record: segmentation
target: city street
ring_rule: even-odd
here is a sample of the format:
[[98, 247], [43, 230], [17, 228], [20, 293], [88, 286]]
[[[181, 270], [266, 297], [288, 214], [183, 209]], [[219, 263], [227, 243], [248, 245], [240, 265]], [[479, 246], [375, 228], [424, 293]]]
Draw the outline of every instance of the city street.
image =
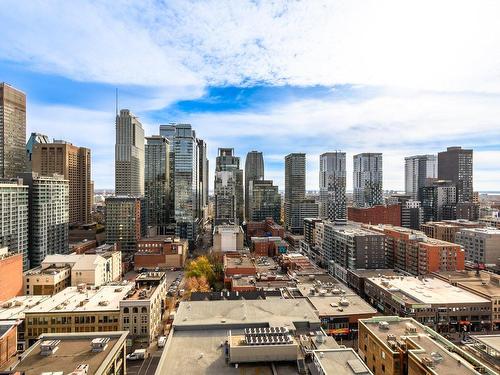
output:
[[144, 360], [132, 361], [127, 361], [127, 374], [132, 375], [153, 375], [155, 372], [159, 362], [161, 356], [162, 350], [157, 350], [148, 358]]

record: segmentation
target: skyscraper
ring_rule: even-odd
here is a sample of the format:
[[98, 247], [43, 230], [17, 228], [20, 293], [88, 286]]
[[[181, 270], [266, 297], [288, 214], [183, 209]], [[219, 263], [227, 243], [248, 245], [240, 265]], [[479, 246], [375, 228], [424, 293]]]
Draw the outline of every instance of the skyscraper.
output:
[[269, 217], [273, 218], [274, 222], [279, 223], [281, 222], [281, 196], [278, 190], [278, 186], [273, 185], [273, 180], [263, 180], [253, 179], [249, 181], [247, 206], [249, 210], [249, 213], [247, 217], [247, 221], [262, 221]]
[[169, 141], [164, 136], [157, 136], [146, 137], [145, 154], [145, 198], [147, 211], [148, 225], [155, 227], [158, 235], [167, 234], [170, 221], [169, 215], [170, 197], [170, 146]]
[[92, 201], [93, 197], [91, 175], [91, 152], [89, 148], [75, 146], [68, 142], [57, 140], [52, 143], [34, 143], [31, 164], [32, 171], [37, 173], [41, 176], [51, 176], [54, 174], [59, 174], [69, 181], [69, 220], [70, 224], [83, 224], [91, 222]]
[[33, 148], [35, 144], [45, 144], [50, 143], [49, 137], [46, 135], [39, 133], [32, 132], [26, 144], [26, 154], [25, 167], [24, 172], [31, 172], [32, 170], [32, 160]]
[[293, 233], [302, 234], [304, 226], [304, 218], [311, 218], [318, 217], [319, 213], [319, 206], [314, 200], [305, 198], [306, 156], [304, 153], [293, 153], [285, 156], [285, 229]]
[[219, 148], [219, 154], [216, 159], [216, 165], [214, 185], [215, 201], [215, 220], [217, 224], [228, 223], [241, 224], [244, 218], [243, 188], [243, 172], [240, 168], [240, 158], [234, 155], [234, 149], [230, 148]]
[[65, 179], [62, 175], [55, 174], [51, 176], [42, 176], [35, 173], [22, 173], [23, 183], [29, 186], [29, 268], [35, 267], [39, 266], [46, 256], [52, 254], [67, 254], [69, 250], [68, 238], [69, 220], [69, 181]]
[[200, 212], [199, 217], [204, 219], [208, 219], [208, 208], [209, 174], [209, 161], [207, 157], [207, 146], [205, 141], [201, 139], [197, 139], [198, 147], [198, 165], [199, 173], [198, 171], [199, 184], [198, 188], [199, 192], [198, 197], [198, 211]]
[[413, 200], [420, 200], [419, 189], [426, 185], [426, 181], [437, 178], [438, 163], [436, 155], [416, 155], [416, 156], [405, 157], [405, 191], [407, 195], [410, 195]]
[[456, 187], [457, 203], [469, 202], [473, 201], [473, 149], [463, 149], [460, 147], [448, 147], [446, 151], [438, 153], [438, 176], [439, 180], [451, 180]]
[[116, 117], [116, 133], [115, 156], [115, 194], [120, 195], [144, 196], [144, 131], [142, 126], [138, 119], [127, 109], [122, 109]]
[[17, 252], [23, 254], [23, 268], [26, 270], [28, 266], [28, 201], [29, 187], [23, 184], [22, 179], [0, 179], [0, 248], [6, 247], [12, 252]]
[[248, 152], [245, 161], [245, 216], [247, 220], [251, 220], [249, 212], [249, 185], [250, 181], [255, 180], [264, 180], [264, 165], [263, 156], [262, 152], [252, 151]]
[[383, 178], [382, 171], [382, 153], [363, 153], [354, 156], [353, 188], [354, 202], [355, 207], [370, 207], [383, 204], [383, 197], [382, 182]]
[[25, 167], [26, 126], [26, 97], [24, 93], [5, 83], [0, 83], [0, 178], [13, 178], [24, 171]]
[[345, 222], [347, 219], [346, 192], [346, 154], [343, 152], [330, 152], [320, 155], [320, 174], [319, 178], [320, 194], [320, 216], [325, 219], [335, 222]]
[[421, 203], [423, 211], [423, 222], [445, 220], [451, 220], [456, 218], [456, 186], [452, 181], [446, 180], [439, 180], [430, 182], [425, 186], [420, 189], [421, 193]]

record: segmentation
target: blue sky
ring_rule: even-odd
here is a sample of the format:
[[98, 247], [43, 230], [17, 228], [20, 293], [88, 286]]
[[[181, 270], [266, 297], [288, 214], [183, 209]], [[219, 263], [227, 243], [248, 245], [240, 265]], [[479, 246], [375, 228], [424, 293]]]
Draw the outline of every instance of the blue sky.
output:
[[158, 124], [188, 121], [208, 144], [212, 168], [218, 147], [233, 147], [242, 160], [250, 149], [264, 151], [266, 178], [273, 179], [283, 188], [285, 154], [292, 152], [307, 152], [307, 187], [317, 190], [319, 153], [341, 149], [348, 153], [348, 174], [352, 172], [352, 155], [361, 152], [384, 152], [384, 188], [401, 190], [404, 186], [403, 160], [406, 155], [434, 153], [454, 145], [474, 148], [474, 181], [476, 190], [500, 190], [500, 25], [495, 17], [500, 13], [500, 4], [495, 1], [403, 1], [399, 0], [349, 1], [140, 1], [20, 1], [0, 0], [0, 6], [9, 12], [1, 12], [0, 79], [25, 91], [28, 96], [28, 131], [35, 131], [93, 149], [93, 177], [97, 188], [113, 188], [115, 87], [120, 91], [120, 107], [131, 109], [141, 120], [148, 135], [158, 133]]

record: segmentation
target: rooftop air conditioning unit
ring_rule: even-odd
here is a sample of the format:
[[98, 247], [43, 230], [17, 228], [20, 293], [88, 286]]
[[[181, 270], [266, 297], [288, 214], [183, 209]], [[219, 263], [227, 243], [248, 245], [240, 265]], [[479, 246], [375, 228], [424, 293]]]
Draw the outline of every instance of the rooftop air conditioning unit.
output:
[[59, 348], [58, 346], [61, 340], [45, 340], [40, 343], [40, 355], [44, 356], [48, 356], [54, 354]]
[[96, 338], [91, 341], [91, 344], [92, 352], [101, 352], [105, 350], [110, 340], [110, 338], [108, 337], [104, 337], [100, 338]]

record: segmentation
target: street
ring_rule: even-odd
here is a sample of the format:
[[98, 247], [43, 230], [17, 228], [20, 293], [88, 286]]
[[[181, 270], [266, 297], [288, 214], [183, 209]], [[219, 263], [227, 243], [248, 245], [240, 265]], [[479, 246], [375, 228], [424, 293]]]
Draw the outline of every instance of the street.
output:
[[150, 357], [144, 360], [131, 361], [127, 361], [127, 374], [132, 375], [153, 375], [155, 372], [159, 362], [161, 356], [162, 350], [156, 350]]

